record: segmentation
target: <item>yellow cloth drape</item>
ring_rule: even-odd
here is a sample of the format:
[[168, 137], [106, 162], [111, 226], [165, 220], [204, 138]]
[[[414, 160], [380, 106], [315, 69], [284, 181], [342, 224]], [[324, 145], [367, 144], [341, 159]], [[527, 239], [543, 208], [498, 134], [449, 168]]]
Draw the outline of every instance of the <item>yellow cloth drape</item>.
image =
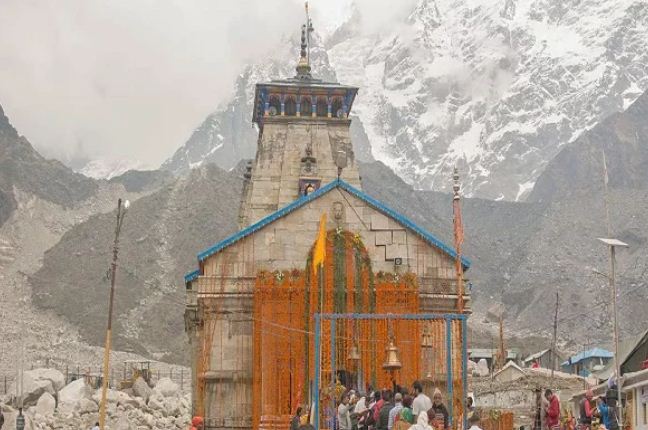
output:
[[313, 266], [315, 269], [319, 266], [323, 264], [325, 259], [326, 253], [326, 239], [327, 235], [326, 226], [326, 213], [322, 213], [320, 220], [319, 229], [317, 240], [315, 246], [313, 257]]

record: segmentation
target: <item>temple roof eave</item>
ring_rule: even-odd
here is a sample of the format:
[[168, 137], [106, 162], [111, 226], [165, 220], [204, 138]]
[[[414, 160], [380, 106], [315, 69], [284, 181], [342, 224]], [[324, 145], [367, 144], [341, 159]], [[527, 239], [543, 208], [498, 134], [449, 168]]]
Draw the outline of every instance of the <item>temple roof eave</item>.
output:
[[[437, 248], [452, 258], [456, 258], [457, 254], [455, 249], [446, 244], [406, 217], [340, 179], [336, 179], [309, 195], [302, 197], [251, 225], [199, 253], [197, 257], [201, 267], [204, 260], [263, 228], [334, 189], [339, 187], [355, 197], [363, 201], [375, 209], [390, 217], [419, 236], [431, 245]], [[201, 274], [198, 270], [185, 275], [185, 282], [190, 282]], [[466, 271], [471, 265], [470, 260], [462, 256], [462, 265]]]
[[261, 83], [257, 83], [255, 87], [255, 91], [252, 114], [252, 122], [261, 125], [263, 115], [261, 111], [262, 107], [260, 89], [276, 88], [288, 94], [319, 95], [350, 95], [350, 101], [348, 107], [348, 111], [350, 111], [360, 87], [345, 85], [337, 83], [325, 82], [318, 80], [302, 80], [296, 78], [285, 80], [279, 80]]
[[256, 83], [257, 90], [260, 87], [271, 87], [294, 88], [306, 88], [313, 89], [332, 90], [336, 89], [345, 90], [353, 90], [358, 91], [359, 87], [330, 82], [326, 82], [318, 80], [311, 80], [290, 79], [286, 80], [275, 80], [267, 82]]

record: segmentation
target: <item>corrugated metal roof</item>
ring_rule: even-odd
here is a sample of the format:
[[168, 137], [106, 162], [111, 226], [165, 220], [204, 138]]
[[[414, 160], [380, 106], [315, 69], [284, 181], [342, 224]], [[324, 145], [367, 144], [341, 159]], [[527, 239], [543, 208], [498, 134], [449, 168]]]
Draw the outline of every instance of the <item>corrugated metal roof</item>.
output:
[[576, 364], [584, 360], [591, 358], [613, 358], [613, 353], [604, 349], [600, 348], [594, 348], [587, 351], [584, 351], [573, 356], [568, 360], [562, 363], [563, 366], [566, 366]]

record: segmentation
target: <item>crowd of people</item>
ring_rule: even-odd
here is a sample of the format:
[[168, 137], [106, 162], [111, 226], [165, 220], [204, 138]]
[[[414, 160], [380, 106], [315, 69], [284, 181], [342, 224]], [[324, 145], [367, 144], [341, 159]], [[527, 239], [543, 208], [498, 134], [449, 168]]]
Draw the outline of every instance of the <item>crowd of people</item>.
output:
[[[421, 383], [417, 381], [413, 383], [411, 391], [404, 387], [396, 386], [396, 390], [387, 389], [381, 390], [368, 389], [366, 394], [351, 390], [346, 391], [342, 396], [335, 411], [330, 412], [326, 428], [338, 430], [450, 430], [450, 417], [440, 389], [435, 389], [432, 399], [425, 394]], [[307, 409], [300, 407], [293, 418], [291, 425], [291, 430], [311, 430], [313, 426]], [[470, 414], [468, 421], [472, 430], [479, 430], [479, 417], [475, 414]], [[471, 402], [466, 409], [471, 411]]]
[[[535, 429], [542, 430], [590, 430], [596, 420], [598, 430], [619, 430], [619, 425], [617, 411], [618, 406], [615, 394], [615, 388], [611, 388], [606, 395], [595, 397], [592, 390], [588, 390], [578, 406], [578, 417], [572, 417], [571, 413], [564, 417], [561, 414], [561, 406], [558, 396], [550, 389], [546, 389], [540, 401], [539, 412], [536, 421]], [[544, 429], [541, 423], [544, 421]]]
[[591, 428], [594, 419], [598, 419], [599, 423], [598, 430], [619, 430], [619, 424], [617, 414], [618, 405], [615, 393], [615, 389], [610, 389], [608, 393], [604, 396], [594, 397], [592, 390], [587, 391], [585, 397], [579, 404], [579, 420], [580, 428], [584, 430]]

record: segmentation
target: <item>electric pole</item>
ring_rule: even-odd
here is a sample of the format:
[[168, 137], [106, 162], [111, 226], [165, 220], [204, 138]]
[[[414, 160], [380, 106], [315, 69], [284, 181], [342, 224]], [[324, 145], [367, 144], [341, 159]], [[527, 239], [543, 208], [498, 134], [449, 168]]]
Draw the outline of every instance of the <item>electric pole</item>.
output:
[[112, 261], [110, 269], [110, 278], [111, 284], [109, 300], [108, 320], [106, 334], [102, 381], [102, 392], [99, 417], [100, 429], [104, 430], [105, 426], [107, 389], [108, 388], [110, 361], [112, 321], [115, 287], [119, 242], [119, 237], [124, 217], [129, 206], [129, 202], [127, 199], [122, 210], [122, 200], [118, 198], [117, 211], [117, 216], [114, 241], [113, 244], [113, 251]]
[[498, 362], [497, 364], [499, 369], [501, 369], [505, 366], [507, 357], [504, 340], [504, 330], [503, 315], [503, 311], [500, 315], [499, 324], [499, 343]]
[[600, 241], [609, 246], [610, 252], [610, 271], [608, 278], [613, 298], [613, 303], [614, 345], [615, 351], [614, 355], [616, 379], [618, 394], [618, 415], [620, 422], [618, 427], [622, 430], [624, 426], [622, 392], [622, 383], [621, 366], [619, 352], [619, 335], [618, 314], [617, 297], [616, 280], [615, 282], [616, 247], [628, 247], [628, 244], [612, 237], [611, 231], [609, 193], [608, 185], [609, 181], [605, 153], [603, 150], [604, 199], [606, 215], [606, 225], [608, 234], [608, 238], [599, 238]]
[[552, 368], [551, 369], [551, 374], [552, 382], [553, 384], [554, 373], [556, 366], [556, 351], [557, 332], [558, 316], [559, 298], [559, 294], [557, 290], [556, 295], [555, 312], [553, 328], [553, 337], [551, 347], [551, 357], [552, 359], [551, 364]]

